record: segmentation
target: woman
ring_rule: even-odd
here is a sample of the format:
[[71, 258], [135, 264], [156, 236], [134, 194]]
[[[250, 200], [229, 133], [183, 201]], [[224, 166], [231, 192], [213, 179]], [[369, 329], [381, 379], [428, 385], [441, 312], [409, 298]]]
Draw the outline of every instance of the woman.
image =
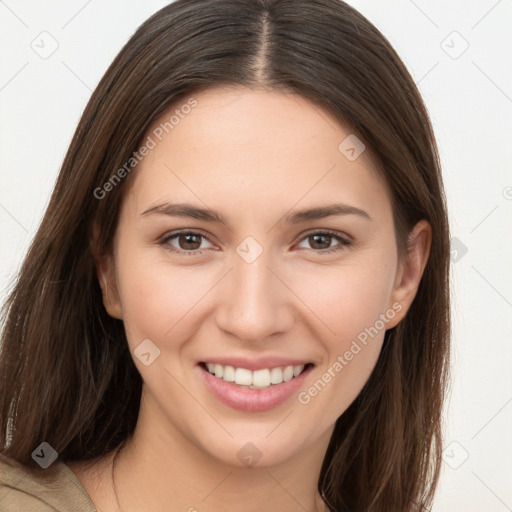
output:
[[384, 36], [361, 15], [339, 0], [178, 0], [147, 20], [118, 55], [93, 94], [76, 131], [47, 210], [6, 305], [0, 360], [0, 505], [2, 510], [193, 511], [248, 510], [420, 511], [431, 504], [440, 470], [441, 418], [449, 354], [448, 231], [439, 160], [428, 115], [412, 79]]

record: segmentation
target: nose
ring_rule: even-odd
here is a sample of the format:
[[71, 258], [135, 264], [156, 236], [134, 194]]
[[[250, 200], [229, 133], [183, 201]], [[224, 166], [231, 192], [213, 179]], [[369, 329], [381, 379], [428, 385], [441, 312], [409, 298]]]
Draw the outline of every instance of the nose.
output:
[[224, 281], [215, 317], [218, 328], [227, 333], [241, 340], [249, 342], [259, 342], [271, 336], [288, 331], [295, 321], [291, 293], [276, 276], [277, 273], [265, 252], [255, 261], [248, 263], [236, 254], [233, 267]]

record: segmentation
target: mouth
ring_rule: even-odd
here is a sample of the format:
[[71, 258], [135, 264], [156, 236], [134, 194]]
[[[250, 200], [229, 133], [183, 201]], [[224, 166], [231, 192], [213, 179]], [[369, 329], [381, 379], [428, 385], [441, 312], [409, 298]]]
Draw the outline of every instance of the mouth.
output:
[[196, 366], [205, 385], [213, 397], [231, 408], [246, 412], [262, 412], [275, 408], [288, 401], [299, 391], [315, 366], [313, 363], [290, 364], [279, 366], [271, 365], [266, 368], [259, 368], [252, 370], [239, 366], [227, 365], [205, 361], [197, 364]]
[[198, 363], [201, 368], [217, 378], [242, 388], [258, 390], [265, 389], [282, 384], [296, 378], [313, 366], [313, 363], [294, 365], [271, 367], [252, 371], [252, 370], [245, 368], [206, 362]]

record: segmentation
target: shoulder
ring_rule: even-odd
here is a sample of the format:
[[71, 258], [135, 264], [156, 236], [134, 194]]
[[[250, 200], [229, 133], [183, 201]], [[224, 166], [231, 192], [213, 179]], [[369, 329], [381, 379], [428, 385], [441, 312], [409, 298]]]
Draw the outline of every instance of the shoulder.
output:
[[0, 511], [5, 512], [18, 512], [22, 510], [26, 512], [67, 512], [71, 510], [78, 512], [97, 512], [93, 503], [84, 488], [69, 467], [62, 460], [56, 460], [48, 469], [36, 468], [30, 468], [13, 459], [0, 454]]

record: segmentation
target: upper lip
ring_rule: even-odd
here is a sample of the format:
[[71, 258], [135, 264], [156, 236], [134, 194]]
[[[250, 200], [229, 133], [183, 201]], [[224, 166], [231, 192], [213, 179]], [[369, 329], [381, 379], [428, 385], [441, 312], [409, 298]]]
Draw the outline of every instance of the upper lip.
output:
[[270, 368], [304, 365], [312, 362], [307, 360], [287, 358], [275, 356], [267, 356], [258, 358], [236, 357], [217, 357], [205, 358], [199, 362], [218, 364], [224, 366], [231, 366], [235, 368], [243, 368], [253, 371]]

